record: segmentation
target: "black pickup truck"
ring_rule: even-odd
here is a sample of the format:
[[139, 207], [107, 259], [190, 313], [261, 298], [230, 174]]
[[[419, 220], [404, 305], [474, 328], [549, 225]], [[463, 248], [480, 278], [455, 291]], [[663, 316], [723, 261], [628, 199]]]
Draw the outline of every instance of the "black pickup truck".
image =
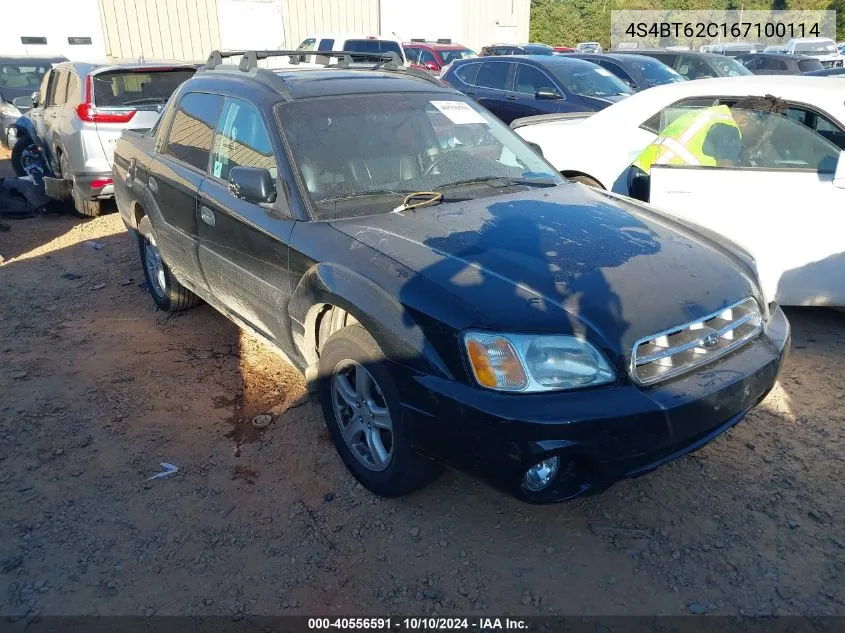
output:
[[764, 302], [751, 256], [725, 240], [619, 196], [566, 181], [543, 158], [482, 107], [427, 74], [389, 62], [356, 69], [341, 51], [333, 67], [272, 71], [256, 67], [264, 53], [246, 53], [235, 67], [218, 54], [178, 89], [152, 131], [124, 133], [115, 150], [114, 181], [120, 214], [137, 243], [153, 300], [162, 310], [183, 310], [202, 300], [281, 350], [318, 390], [324, 417], [342, 460], [363, 485], [381, 496], [404, 495], [434, 479], [442, 462], [463, 469], [531, 503], [559, 501], [602, 490], [620, 478], [640, 475], [701, 446], [738, 422], [773, 386], [789, 341], [789, 325], [780, 307]]

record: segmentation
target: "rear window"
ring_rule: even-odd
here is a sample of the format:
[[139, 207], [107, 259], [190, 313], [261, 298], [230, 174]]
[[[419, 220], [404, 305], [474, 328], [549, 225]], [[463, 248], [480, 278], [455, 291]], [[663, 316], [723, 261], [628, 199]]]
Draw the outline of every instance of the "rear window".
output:
[[0, 89], [4, 88], [17, 89], [30, 89], [34, 91], [38, 89], [45, 74], [50, 70], [50, 66], [45, 63], [19, 63], [0, 63]]
[[464, 59], [473, 58], [477, 56], [471, 49], [448, 49], [438, 51], [442, 59], [444, 64], [449, 64], [457, 60]]
[[[401, 59], [403, 56], [401, 48], [397, 42], [389, 40], [366, 39], [364, 40], [347, 40], [344, 46], [343, 50], [353, 52], [372, 53], [379, 54], [377, 53], [396, 52]], [[383, 61], [381, 57], [375, 56], [371, 58], [366, 56], [357, 57], [352, 61], [378, 62]]]
[[126, 71], [103, 72], [93, 76], [94, 104], [99, 107], [118, 107], [157, 106], [166, 102], [179, 85], [194, 75], [195, 69], [175, 69], [167, 70], [142, 72]]
[[798, 67], [800, 72], [808, 72], [812, 71], [821, 70], [823, 67], [820, 61], [815, 59], [799, 60], [798, 63]]

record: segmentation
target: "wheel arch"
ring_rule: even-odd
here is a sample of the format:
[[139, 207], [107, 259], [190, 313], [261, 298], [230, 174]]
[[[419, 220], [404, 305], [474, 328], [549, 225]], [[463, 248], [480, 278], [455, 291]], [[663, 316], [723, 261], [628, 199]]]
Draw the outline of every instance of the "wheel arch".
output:
[[316, 370], [321, 345], [329, 335], [341, 327], [356, 322], [363, 326], [378, 343], [387, 358], [423, 372], [451, 377], [449, 370], [407, 308], [374, 282], [347, 268], [327, 263], [316, 264], [303, 276], [292, 295], [288, 307], [293, 326], [293, 338], [309, 369], [305, 376]]

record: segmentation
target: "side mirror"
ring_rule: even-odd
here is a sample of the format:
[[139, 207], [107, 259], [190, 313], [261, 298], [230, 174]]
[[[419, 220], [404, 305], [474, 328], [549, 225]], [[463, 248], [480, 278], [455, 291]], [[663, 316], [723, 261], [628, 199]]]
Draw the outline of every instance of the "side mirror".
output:
[[534, 96], [536, 100], [558, 100], [563, 97], [556, 91], [552, 89], [544, 88], [537, 91]]
[[20, 109], [27, 110], [35, 106], [35, 102], [32, 96], [22, 96], [12, 99], [12, 104]]
[[424, 63], [425, 70], [426, 69], [432, 72], [437, 72], [440, 70], [439, 69], [436, 63], [429, 61], [428, 61]]
[[539, 144], [538, 144], [534, 142], [526, 141], [527, 145], [537, 154], [542, 157], [543, 153], [542, 149]]
[[839, 188], [845, 189], [845, 150], [840, 152], [835, 171], [833, 179], [833, 185]]
[[39, 103], [39, 98], [40, 96], [38, 91], [34, 91], [31, 95], [32, 103], [33, 103], [32, 107], [38, 107]]
[[275, 181], [268, 169], [249, 167], [234, 167], [230, 170], [228, 188], [231, 194], [238, 198], [254, 204], [271, 203], [275, 201], [277, 195]]

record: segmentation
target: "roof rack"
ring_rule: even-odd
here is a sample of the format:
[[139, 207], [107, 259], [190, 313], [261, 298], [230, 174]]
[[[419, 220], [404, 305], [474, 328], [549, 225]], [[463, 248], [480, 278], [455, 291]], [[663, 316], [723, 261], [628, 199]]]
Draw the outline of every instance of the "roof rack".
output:
[[[355, 51], [314, 51], [292, 50], [242, 50], [226, 51], [214, 50], [209, 56], [206, 64], [198, 69], [198, 72], [217, 70], [246, 72], [255, 74], [256, 78], [289, 95], [288, 88], [276, 73], [258, 66], [258, 61], [272, 57], [290, 57], [290, 63], [296, 67], [305, 56], [332, 58], [340, 60], [336, 64], [326, 63], [325, 68], [350, 68], [355, 58], [378, 58], [382, 60], [371, 66], [357, 67], [363, 69], [399, 72], [423, 79], [441, 86], [442, 82], [429, 72], [405, 66], [401, 57], [394, 51], [378, 53]], [[238, 66], [222, 64], [225, 59], [241, 56]]]

